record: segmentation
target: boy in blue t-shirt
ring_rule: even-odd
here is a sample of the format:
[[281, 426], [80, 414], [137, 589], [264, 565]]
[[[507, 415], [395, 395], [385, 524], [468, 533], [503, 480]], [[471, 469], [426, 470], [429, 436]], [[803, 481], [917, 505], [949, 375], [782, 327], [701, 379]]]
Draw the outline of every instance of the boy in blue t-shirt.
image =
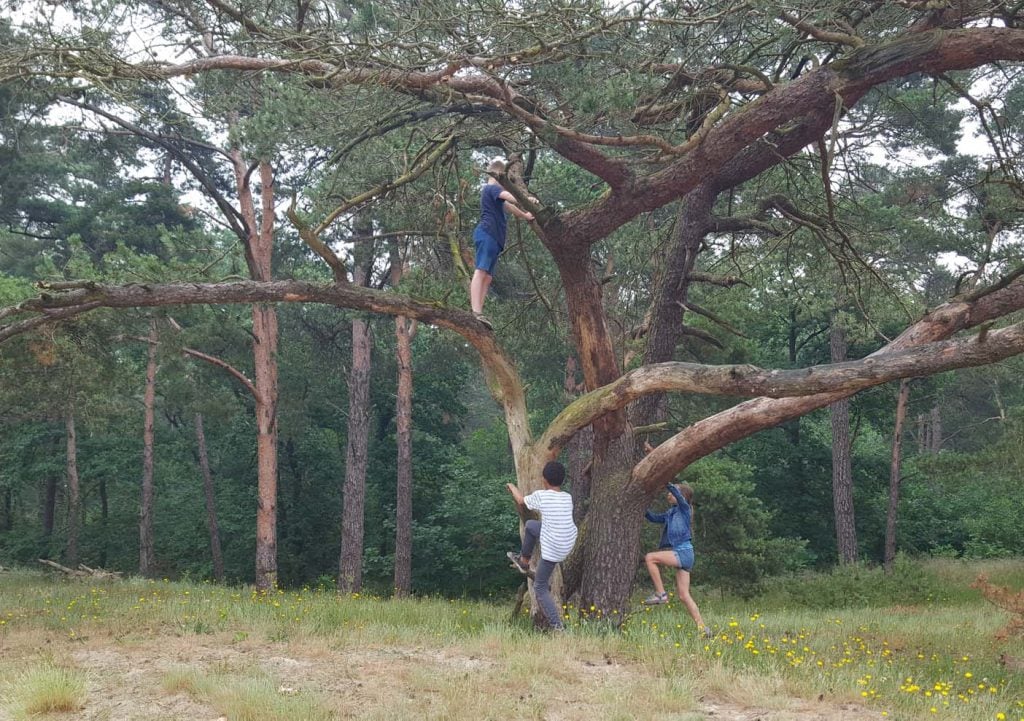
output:
[[645, 563], [656, 591], [642, 602], [646, 605], [655, 605], [668, 603], [668, 596], [664, 588], [658, 566], [663, 565], [676, 568], [676, 584], [677, 596], [703, 633], [708, 634], [698, 608], [689, 591], [689, 577], [694, 561], [692, 538], [693, 508], [690, 504], [693, 494], [692, 488], [686, 483], [667, 485], [669, 507], [665, 513], [654, 513], [649, 510], [645, 511], [645, 517], [652, 522], [665, 524], [659, 544], [660, 550], [646, 554]]
[[492, 280], [498, 257], [504, 248], [506, 236], [506, 210], [517, 217], [531, 222], [534, 218], [532, 213], [522, 210], [516, 203], [515, 197], [501, 186], [494, 176], [505, 172], [506, 166], [502, 160], [494, 160], [486, 167], [489, 177], [481, 193], [481, 211], [480, 220], [474, 231], [473, 237], [475, 246], [475, 269], [470, 288], [471, 307], [475, 317], [489, 329], [493, 328], [491, 321], [483, 313], [483, 305]]

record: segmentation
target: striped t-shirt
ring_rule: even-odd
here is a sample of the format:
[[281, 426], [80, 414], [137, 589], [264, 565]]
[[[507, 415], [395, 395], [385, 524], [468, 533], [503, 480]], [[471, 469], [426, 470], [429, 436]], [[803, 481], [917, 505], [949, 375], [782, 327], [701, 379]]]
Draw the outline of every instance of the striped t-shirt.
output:
[[577, 529], [573, 521], [573, 505], [571, 495], [566, 492], [544, 489], [532, 493], [524, 497], [524, 504], [528, 509], [541, 512], [541, 528], [540, 532], [541, 558], [546, 561], [559, 562], [565, 559], [573, 549], [577, 536]]

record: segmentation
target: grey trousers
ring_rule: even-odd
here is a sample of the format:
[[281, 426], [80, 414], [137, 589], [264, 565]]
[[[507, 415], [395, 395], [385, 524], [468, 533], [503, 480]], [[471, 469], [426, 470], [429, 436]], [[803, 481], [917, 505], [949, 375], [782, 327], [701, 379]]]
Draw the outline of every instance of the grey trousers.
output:
[[[536, 598], [543, 612], [553, 628], [559, 629], [563, 627], [560, 611], [551, 594], [550, 582], [551, 576], [558, 563], [541, 559], [537, 565], [534, 579]], [[531, 557], [538, 541], [541, 527], [541, 521], [533, 519], [526, 522], [521, 554], [523, 556]]]

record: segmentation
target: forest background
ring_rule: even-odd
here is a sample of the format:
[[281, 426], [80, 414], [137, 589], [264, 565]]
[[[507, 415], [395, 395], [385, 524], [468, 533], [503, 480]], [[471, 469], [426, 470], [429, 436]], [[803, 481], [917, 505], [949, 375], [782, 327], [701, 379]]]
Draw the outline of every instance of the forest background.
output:
[[[725, 395], [765, 395], [715, 386], [634, 400], [629, 419], [610, 406], [574, 427], [564, 414], [573, 401], [631, 371], [668, 361], [724, 366], [737, 378], [762, 368], [795, 369], [866, 357], [951, 298], [970, 304], [1015, 287], [1022, 258], [1024, 99], [1020, 61], [1019, 10], [1002, 3], [659, 3], [606, 8], [599, 3], [387, 3], [161, 2], [38, 4], [0, 24], [0, 340], [0, 565], [47, 558], [151, 576], [453, 596], [510, 595], [520, 581], [502, 559], [518, 542], [518, 521], [503, 485], [530, 482], [529, 437], [568, 427], [565, 440], [532, 454], [564, 452], [580, 519], [608, 505], [619, 458], [641, 465], [644, 440], [658, 447], [732, 407]], [[851, 562], [891, 563], [895, 554], [992, 558], [1024, 554], [1024, 402], [1019, 359], [899, 382], [911, 367], [850, 398], [782, 421], [678, 467], [695, 489], [698, 582], [751, 594], [766, 575]], [[497, 322], [493, 337], [463, 312], [483, 164], [495, 155], [512, 159], [509, 182], [539, 197], [537, 226], [512, 221], [487, 311]], [[925, 71], [901, 69], [846, 98], [841, 84], [813, 99], [777, 95], [872, 48], [928, 36], [933, 45], [911, 51], [946, 61], [935, 42], [960, 28], [1006, 41], [1007, 50]], [[739, 146], [774, 158], [748, 177], [727, 177], [730, 166], [683, 167], [768, 105], [809, 104]], [[621, 529], [625, 572], [610, 567], [607, 586], [628, 591], [637, 547], [654, 545], [657, 529], [640, 527], [637, 511], [657, 497], [656, 486], [629, 495], [630, 528], [608, 517], [590, 527]], [[247, 306], [210, 289], [249, 283], [305, 283], [347, 296]], [[617, 599], [594, 591], [601, 576], [567, 583], [609, 609]], [[514, 363], [522, 404], [498, 371], [506, 358]], [[711, 186], [672, 180], [686, 172], [723, 182]], [[118, 287], [158, 300], [113, 301]], [[870, 55], [880, 77], [899, 63]], [[179, 303], [162, 289], [201, 293]], [[966, 340], [983, 347], [990, 322]], [[616, 541], [592, 531], [595, 550]], [[992, 320], [1017, 321], [1012, 304]], [[987, 357], [923, 372], [998, 360]]]

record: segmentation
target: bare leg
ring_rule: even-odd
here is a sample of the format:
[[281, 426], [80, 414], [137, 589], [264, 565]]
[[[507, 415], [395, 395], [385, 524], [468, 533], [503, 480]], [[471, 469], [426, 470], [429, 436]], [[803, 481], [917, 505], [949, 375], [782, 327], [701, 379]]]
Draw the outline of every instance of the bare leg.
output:
[[670, 550], [664, 551], [657, 551], [646, 554], [645, 559], [645, 563], [655, 589], [656, 593], [660, 595], [665, 593], [665, 591], [660, 572], [659, 565], [664, 565], [677, 567], [678, 563], [674, 551]]
[[676, 573], [676, 587], [678, 599], [682, 602], [693, 619], [699, 628], [704, 629], [705, 625], [697, 605], [690, 594], [689, 590], [690, 580], [690, 576], [689, 572], [679, 568]]
[[477, 268], [475, 271], [471, 281], [470, 292], [471, 307], [473, 312], [477, 314], [482, 313], [484, 301], [488, 292], [493, 277], [487, 272]]

